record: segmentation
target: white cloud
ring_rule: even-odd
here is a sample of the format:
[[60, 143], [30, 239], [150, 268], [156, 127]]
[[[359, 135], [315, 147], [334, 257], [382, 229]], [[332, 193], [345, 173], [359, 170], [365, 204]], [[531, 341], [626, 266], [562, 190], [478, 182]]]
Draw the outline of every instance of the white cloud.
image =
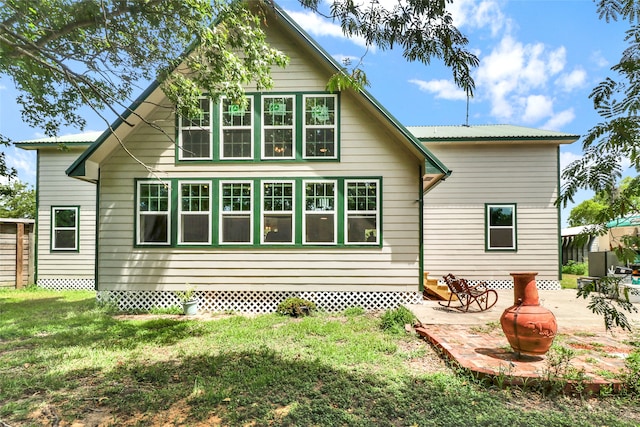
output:
[[581, 68], [577, 68], [569, 73], [564, 73], [559, 76], [555, 83], [562, 91], [566, 92], [570, 92], [576, 89], [581, 87], [585, 84], [587, 79], [587, 75], [586, 71]]
[[[286, 10], [286, 13], [302, 28], [314, 37], [326, 37], [341, 38], [346, 40], [350, 40], [357, 45], [363, 47], [367, 47], [365, 40], [361, 37], [355, 37], [347, 38], [344, 34], [340, 25], [327, 20], [312, 11], [301, 12]], [[369, 46], [370, 51], [375, 48], [373, 47]]]
[[29, 150], [23, 150], [12, 146], [5, 149], [5, 157], [8, 168], [15, 168], [18, 173], [18, 178], [22, 181], [29, 184], [34, 185], [36, 176], [36, 152]]
[[426, 81], [415, 79], [411, 79], [409, 82], [418, 86], [421, 91], [432, 93], [437, 98], [449, 100], [466, 100], [466, 95], [465, 91], [461, 89], [453, 82], [449, 80], [436, 80]]
[[532, 123], [540, 120], [552, 114], [553, 108], [553, 100], [543, 95], [531, 95], [526, 98], [524, 113], [522, 118], [525, 122]]
[[459, 0], [447, 5], [447, 9], [452, 15], [454, 25], [458, 28], [470, 27], [474, 29], [489, 28], [492, 36], [496, 36], [503, 28], [511, 26], [511, 21], [502, 13], [499, 2], [492, 0], [484, 0], [480, 1], [472, 0]]
[[574, 152], [561, 151], [560, 156], [560, 166], [561, 170], [563, 170], [571, 163], [582, 158], [582, 154], [572, 153]]
[[542, 126], [543, 129], [554, 130], [560, 130], [566, 125], [571, 122], [575, 119], [575, 114], [573, 108], [568, 109], [556, 114], [553, 114], [551, 118]]
[[553, 114], [553, 101], [551, 97], [545, 94], [548, 81], [552, 76], [561, 72], [566, 64], [566, 51], [564, 47], [551, 50], [542, 43], [523, 44], [510, 35], [506, 35], [501, 39], [499, 44], [485, 57], [481, 57], [481, 62], [476, 75], [479, 97], [488, 100], [491, 104], [491, 114], [499, 119], [512, 121], [521, 120], [531, 123]]
[[589, 60], [593, 63], [598, 67], [601, 68], [607, 67], [609, 64], [608, 60], [605, 58], [602, 52], [598, 50], [591, 53]]

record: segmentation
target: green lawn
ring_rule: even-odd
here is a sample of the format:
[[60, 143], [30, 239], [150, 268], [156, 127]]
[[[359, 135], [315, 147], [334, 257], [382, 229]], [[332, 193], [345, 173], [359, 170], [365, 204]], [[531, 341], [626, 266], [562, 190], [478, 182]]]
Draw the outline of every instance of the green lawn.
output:
[[75, 421], [86, 425], [119, 426], [181, 425], [270, 426], [637, 426], [640, 421], [640, 403], [635, 396], [576, 398], [517, 389], [500, 390], [442, 366], [430, 347], [415, 336], [390, 334], [381, 330], [379, 317], [355, 310], [339, 315], [318, 315], [297, 320], [274, 314], [255, 316], [223, 315], [207, 320], [188, 320], [161, 318], [119, 318], [95, 304], [92, 292], [9, 291], [0, 291], [0, 425], [69, 425]]

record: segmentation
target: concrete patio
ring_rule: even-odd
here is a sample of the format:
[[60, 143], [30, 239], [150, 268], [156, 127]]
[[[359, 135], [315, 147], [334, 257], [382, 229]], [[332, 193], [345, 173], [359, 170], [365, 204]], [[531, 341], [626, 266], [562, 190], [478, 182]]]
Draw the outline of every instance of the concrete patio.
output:
[[[416, 328], [417, 332], [462, 368], [470, 371], [476, 375], [497, 379], [504, 384], [528, 384], [538, 381], [549, 381], [552, 369], [547, 356], [518, 356], [511, 350], [498, 322], [502, 312], [514, 303], [512, 290], [500, 290], [497, 305], [484, 312], [462, 312], [440, 306], [437, 301], [429, 300], [408, 307], [418, 318], [422, 326]], [[619, 373], [624, 369], [626, 356], [634, 349], [628, 342], [632, 334], [618, 328], [611, 332], [606, 331], [603, 318], [592, 313], [587, 307], [588, 299], [576, 298], [576, 290], [539, 291], [540, 304], [554, 312], [558, 326], [558, 334], [555, 343], [574, 350], [576, 356], [571, 359], [571, 366], [584, 374], [582, 382], [569, 381], [569, 387], [584, 389], [597, 394], [603, 388], [614, 391], [620, 389], [622, 382], [605, 373]], [[635, 331], [640, 328], [640, 313], [625, 313]], [[640, 304], [633, 305], [640, 310]]]

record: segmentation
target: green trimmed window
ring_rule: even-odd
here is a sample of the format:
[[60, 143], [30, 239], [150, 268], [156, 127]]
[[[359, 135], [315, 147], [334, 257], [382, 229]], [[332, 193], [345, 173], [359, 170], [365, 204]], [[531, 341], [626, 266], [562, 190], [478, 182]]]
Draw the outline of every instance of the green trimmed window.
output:
[[267, 159], [291, 159], [295, 158], [295, 100], [294, 96], [263, 96], [262, 101], [262, 158]]
[[303, 130], [304, 138], [303, 142], [304, 158], [337, 158], [336, 142], [337, 134], [337, 122], [336, 117], [337, 99], [337, 95], [303, 95], [304, 111], [304, 123]]
[[[205, 248], [238, 246], [247, 247], [279, 247], [322, 246], [336, 247], [381, 245], [382, 182], [380, 178], [346, 178], [342, 177], [316, 178], [290, 177], [286, 178], [244, 178], [168, 179], [164, 181], [153, 179], [136, 179], [135, 190], [136, 216], [134, 233], [136, 246], [200, 247]], [[58, 239], [62, 239], [68, 231], [74, 231], [73, 225], [66, 228], [61, 226], [77, 221], [77, 208], [55, 208], [61, 210]], [[72, 243], [64, 243], [64, 250], [72, 250]], [[70, 242], [72, 234], [65, 237]]]
[[179, 140], [178, 155], [180, 160], [209, 160], [213, 158], [211, 131], [211, 103], [210, 98], [200, 98], [200, 106], [199, 113], [193, 117], [184, 117], [180, 119], [179, 128]]
[[485, 209], [486, 239], [486, 250], [491, 251], [513, 251], [517, 250], [516, 227], [516, 204], [486, 204]]
[[51, 236], [51, 251], [77, 251], [79, 246], [79, 207], [52, 207], [51, 220], [52, 225]]
[[196, 182], [188, 181], [186, 182], [180, 182], [180, 197], [178, 213], [179, 219], [178, 226], [179, 244], [211, 244], [211, 182]]
[[233, 103], [227, 98], [222, 99], [221, 117], [220, 121], [221, 125], [221, 148], [220, 155], [221, 159], [253, 159], [253, 97], [247, 96], [245, 105]]
[[337, 229], [336, 212], [336, 181], [321, 181], [304, 181], [304, 191], [305, 206], [303, 220], [303, 243], [308, 244], [332, 244], [336, 242]]
[[221, 181], [220, 186], [221, 201], [220, 216], [221, 231], [220, 236], [220, 243], [227, 244], [251, 244], [253, 240], [252, 235], [253, 214], [252, 209], [252, 182], [237, 182]]
[[378, 185], [378, 181], [360, 180], [347, 180], [345, 184], [346, 188], [345, 202], [346, 206], [346, 243], [351, 244], [378, 244], [379, 202]]
[[146, 181], [139, 181], [137, 188], [137, 216], [138, 230], [136, 243], [148, 245], [167, 245], [171, 243], [171, 186], [170, 182]]
[[282, 182], [278, 181], [262, 181], [262, 234], [261, 232], [262, 243], [277, 244], [293, 244], [295, 227], [294, 222], [295, 200], [295, 183], [291, 181]]

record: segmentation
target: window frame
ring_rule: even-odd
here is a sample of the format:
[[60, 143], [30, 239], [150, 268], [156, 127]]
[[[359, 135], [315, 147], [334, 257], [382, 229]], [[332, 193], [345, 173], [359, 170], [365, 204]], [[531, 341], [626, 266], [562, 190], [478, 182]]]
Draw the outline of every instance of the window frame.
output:
[[[172, 237], [172, 231], [173, 211], [172, 206], [173, 202], [172, 197], [172, 180], [154, 180], [144, 179], [136, 181], [135, 210], [136, 214], [135, 233], [135, 242], [136, 246], [171, 246], [173, 240]], [[158, 212], [160, 212], [167, 217], [167, 231], [166, 229], [167, 240], [163, 242], [150, 242], [142, 241], [141, 237], [142, 229], [142, 216], [153, 214], [143, 214], [143, 212], [155, 212], [155, 215], [159, 215]], [[141, 211], [140, 206], [141, 186], [151, 184], [161, 186], [166, 186], [167, 190], [167, 211]]]
[[[297, 109], [296, 96], [291, 94], [269, 94], [260, 96], [260, 137], [261, 159], [266, 160], [295, 160], [297, 153], [297, 134], [296, 132], [297, 122], [299, 115]], [[276, 99], [281, 98], [291, 99], [292, 105], [291, 109], [292, 119], [291, 125], [266, 125], [265, 116], [268, 112], [265, 109], [265, 101], [269, 99]], [[266, 153], [266, 131], [271, 129], [286, 129], [291, 131], [291, 156], [268, 156]]]
[[[193, 161], [212, 160], [214, 159], [213, 138], [213, 129], [214, 125], [213, 116], [214, 107], [212, 98], [208, 96], [200, 96], [199, 100], [208, 100], [209, 108], [208, 114], [209, 116], [209, 126], [206, 127], [202, 126], [184, 126], [183, 121], [192, 119], [193, 118], [186, 119], [178, 114], [178, 160], [189, 162]], [[209, 156], [205, 157], [185, 157], [184, 141], [183, 136], [183, 131], [192, 129], [200, 131], [208, 131], [209, 149]]]
[[[80, 232], [80, 206], [73, 206], [55, 205], [51, 206], [50, 231], [51, 235], [50, 242], [50, 252], [79, 252]], [[58, 227], [56, 224], [56, 211], [74, 211], [74, 227]], [[74, 230], [74, 247], [57, 247], [56, 242], [57, 244], [56, 231], [69, 231]]]
[[[218, 245], [223, 246], [254, 245], [254, 212], [255, 208], [254, 204], [254, 181], [252, 180], [220, 179], [218, 187], [219, 190], [218, 195], [219, 208], [217, 218], [218, 216], [218, 221], [217, 225], [218, 229]], [[226, 211], [224, 208], [224, 184], [236, 184], [249, 185], [250, 193], [248, 197], [250, 205], [248, 210], [232, 211], [234, 210]], [[249, 241], [244, 241], [236, 242], [232, 241], [228, 242], [224, 241], [224, 217], [245, 216], [248, 211], [249, 217]]]
[[[303, 207], [301, 211], [302, 213], [302, 226], [301, 230], [302, 236], [302, 245], [308, 245], [335, 246], [340, 246], [338, 239], [338, 232], [339, 208], [338, 204], [340, 188], [339, 187], [338, 179], [303, 179], [301, 193]], [[306, 189], [308, 184], [318, 184], [316, 183], [327, 184], [333, 184], [334, 188], [333, 201], [333, 210], [307, 210], [307, 196]], [[323, 214], [333, 216], [333, 240], [328, 242], [307, 241], [307, 215], [321, 215]]]
[[[177, 245], [182, 246], [186, 245], [205, 246], [210, 246], [212, 242], [213, 227], [212, 216], [214, 198], [212, 181], [208, 180], [179, 180], [178, 183], [177, 206]], [[184, 185], [208, 185], [209, 189], [208, 202], [208, 210], [190, 211], [184, 211], [182, 203], [183, 199], [182, 189]], [[206, 242], [186, 241], [183, 240], [183, 215], [189, 216], [194, 215], [202, 215], [207, 214], [208, 233]]]
[[[381, 224], [380, 208], [381, 204], [380, 195], [380, 179], [372, 179], [360, 178], [356, 179], [344, 179], [344, 245], [367, 245], [376, 246], [380, 244]], [[349, 210], [349, 184], [354, 183], [375, 184], [375, 198], [376, 206], [375, 210]], [[371, 215], [375, 214], [376, 225], [375, 232], [376, 232], [374, 241], [349, 241], [349, 219], [350, 215]]]
[[[297, 190], [295, 180], [260, 179], [260, 186], [261, 190], [260, 199], [260, 244], [265, 245], [294, 245], [296, 241], [296, 213], [297, 215], [296, 206]], [[291, 210], [265, 210], [265, 184], [290, 184], [292, 194], [291, 199]], [[264, 232], [266, 225], [266, 216], [270, 214], [274, 215], [278, 213], [291, 216], [291, 238], [288, 242], [276, 241], [266, 241], [266, 237]]]
[[[517, 203], [486, 203], [484, 208], [485, 222], [485, 251], [490, 252], [517, 252]], [[491, 225], [491, 210], [494, 208], [499, 208], [501, 207], [508, 207], [512, 209], [512, 224], [509, 226], [505, 226]], [[491, 242], [492, 230], [506, 230], [511, 228], [511, 233], [512, 245], [508, 247], [506, 246], [491, 246]]]
[[[255, 97], [252, 95], [244, 95], [249, 101], [249, 105], [246, 111], [248, 111], [250, 115], [249, 124], [241, 126], [226, 126], [222, 123], [224, 122], [223, 117], [225, 113], [224, 106], [225, 102], [229, 99], [226, 97], [221, 97], [219, 102], [218, 121], [217, 123], [218, 129], [219, 160], [224, 161], [246, 161], [255, 159], [254, 147], [255, 145]], [[224, 134], [225, 130], [245, 130], [248, 129], [250, 134], [249, 139], [250, 155], [241, 157], [233, 156], [226, 157], [224, 153], [225, 145]]]
[[[339, 99], [337, 94], [323, 93], [303, 93], [302, 98], [301, 115], [302, 137], [301, 150], [302, 158], [306, 160], [337, 160], [339, 157], [339, 126], [340, 108]], [[306, 102], [308, 98], [334, 98], [334, 119], [332, 125], [307, 125], [306, 120]], [[307, 147], [308, 143], [307, 138], [307, 128], [329, 129], [333, 129], [334, 138], [333, 141], [333, 156], [316, 156], [307, 155]]]

